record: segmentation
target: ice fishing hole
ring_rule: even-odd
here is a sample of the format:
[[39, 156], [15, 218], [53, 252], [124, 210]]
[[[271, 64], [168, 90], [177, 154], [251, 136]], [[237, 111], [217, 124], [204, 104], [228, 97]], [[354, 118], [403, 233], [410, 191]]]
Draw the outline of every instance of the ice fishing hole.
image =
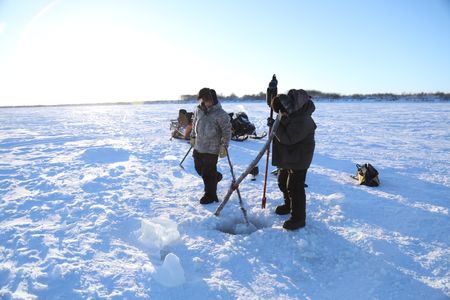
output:
[[228, 234], [235, 235], [247, 235], [251, 234], [256, 231], [265, 227], [263, 223], [253, 220], [249, 220], [249, 224], [247, 225], [244, 220], [240, 219], [221, 219], [218, 223], [216, 229], [221, 232]]

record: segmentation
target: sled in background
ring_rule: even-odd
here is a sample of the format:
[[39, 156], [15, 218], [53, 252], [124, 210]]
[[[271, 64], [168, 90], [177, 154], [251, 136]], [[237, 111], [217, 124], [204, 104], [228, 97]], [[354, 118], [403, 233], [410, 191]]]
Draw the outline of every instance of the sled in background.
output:
[[192, 129], [193, 113], [194, 112], [188, 112], [184, 109], [180, 109], [179, 112], [178, 118], [174, 120], [171, 120], [170, 129], [172, 138], [174, 138], [188, 140], [190, 139], [190, 133]]

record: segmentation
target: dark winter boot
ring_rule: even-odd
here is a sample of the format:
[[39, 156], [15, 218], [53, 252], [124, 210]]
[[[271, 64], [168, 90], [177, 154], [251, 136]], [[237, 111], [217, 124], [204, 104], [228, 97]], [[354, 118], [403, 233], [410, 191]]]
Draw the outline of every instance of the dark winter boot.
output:
[[288, 171], [283, 169], [279, 169], [277, 174], [278, 176], [278, 185], [280, 189], [283, 194], [284, 201], [284, 205], [277, 206], [275, 213], [279, 215], [285, 215], [291, 213], [291, 202], [287, 187], [287, 183], [289, 176]]
[[218, 200], [217, 196], [214, 196], [212, 197], [205, 194], [200, 200], [200, 203], [203, 204], [209, 204], [214, 202], [218, 202]]
[[289, 230], [297, 230], [297, 229], [305, 227], [305, 221], [300, 219], [296, 219], [292, 217], [290, 219], [284, 222], [283, 227], [284, 229]]
[[286, 204], [278, 206], [277, 205], [275, 212], [275, 213], [279, 215], [283, 215], [290, 214], [291, 210], [290, 206]]

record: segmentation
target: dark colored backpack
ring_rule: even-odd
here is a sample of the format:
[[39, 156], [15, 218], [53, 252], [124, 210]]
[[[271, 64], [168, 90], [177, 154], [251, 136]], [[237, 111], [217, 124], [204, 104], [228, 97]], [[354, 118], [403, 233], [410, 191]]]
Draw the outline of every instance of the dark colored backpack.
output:
[[233, 136], [239, 137], [240, 136], [251, 135], [255, 135], [255, 126], [249, 120], [247, 114], [243, 112], [238, 112], [240, 113], [230, 113], [230, 119], [232, 127], [232, 132]]
[[356, 164], [357, 170], [356, 174], [355, 179], [357, 179], [360, 185], [365, 185], [373, 187], [378, 186], [379, 186], [380, 182], [378, 175], [380, 174], [378, 172], [371, 164], [367, 163], [362, 165]]

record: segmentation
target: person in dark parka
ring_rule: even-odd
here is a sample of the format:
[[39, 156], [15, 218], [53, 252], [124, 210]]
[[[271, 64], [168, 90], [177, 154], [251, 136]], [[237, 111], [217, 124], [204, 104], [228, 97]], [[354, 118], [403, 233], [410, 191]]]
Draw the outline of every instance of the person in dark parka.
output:
[[273, 141], [272, 160], [272, 165], [278, 167], [278, 185], [284, 196], [284, 204], [279, 206], [275, 210], [276, 214], [282, 215], [291, 214], [291, 217], [283, 224], [283, 228], [290, 230], [294, 230], [305, 226], [306, 216], [306, 198], [304, 186], [307, 171], [311, 163], [315, 147], [315, 130], [317, 126], [311, 116], [315, 109], [315, 106], [309, 95], [303, 90], [290, 90], [287, 95], [281, 94], [276, 97], [272, 100], [272, 107], [275, 112], [281, 114], [280, 124], [277, 130]]

